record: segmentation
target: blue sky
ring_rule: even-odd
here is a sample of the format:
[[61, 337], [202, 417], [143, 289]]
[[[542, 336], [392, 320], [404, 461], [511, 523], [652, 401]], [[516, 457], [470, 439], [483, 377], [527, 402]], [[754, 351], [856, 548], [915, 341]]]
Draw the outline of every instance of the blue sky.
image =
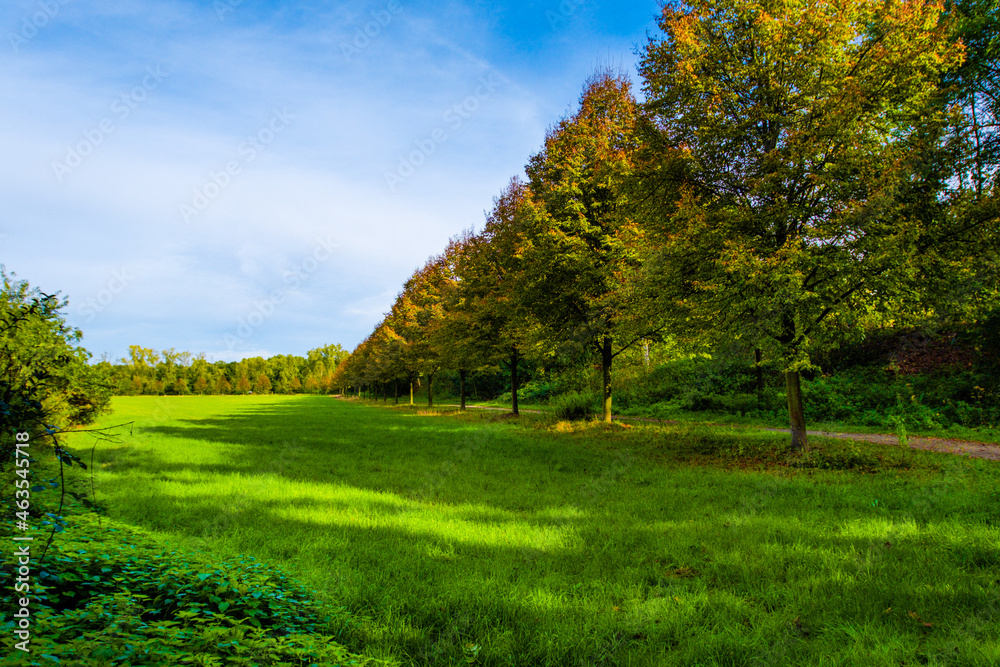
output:
[[464, 228], [480, 228], [494, 197], [541, 146], [546, 129], [575, 107], [585, 79], [600, 65], [621, 66], [635, 76], [636, 50], [655, 29], [657, 1], [609, 2], [574, 0], [508, 3], [377, 0], [372, 2], [213, 0], [194, 2], [145, 0], [6, 0], [0, 10], [4, 39], [0, 46], [2, 173], [0, 180], [0, 263], [36, 287], [68, 297], [67, 320], [84, 331], [84, 345], [96, 356], [125, 357], [129, 345], [205, 353], [211, 361], [297, 353], [334, 342], [352, 350], [380, 321], [408, 276]]

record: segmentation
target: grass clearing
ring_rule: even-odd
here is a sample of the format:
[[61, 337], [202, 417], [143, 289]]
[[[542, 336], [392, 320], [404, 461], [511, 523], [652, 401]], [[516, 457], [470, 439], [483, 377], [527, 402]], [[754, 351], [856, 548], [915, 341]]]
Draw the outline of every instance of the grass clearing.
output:
[[[221, 557], [242, 554], [285, 567], [334, 606], [344, 606], [360, 620], [342, 640], [350, 650], [415, 665], [897, 665], [901, 664], [992, 665], [1000, 663], [1000, 468], [996, 463], [936, 453], [815, 438], [809, 460], [790, 459], [783, 435], [687, 425], [558, 423], [549, 415], [525, 415], [514, 421], [499, 414], [383, 407], [310, 396], [229, 397], [120, 397], [107, 424], [136, 420], [135, 433], [120, 446], [96, 446], [97, 499], [115, 517], [179, 546], [210, 550]], [[69, 443], [88, 461], [91, 442], [82, 434]]]

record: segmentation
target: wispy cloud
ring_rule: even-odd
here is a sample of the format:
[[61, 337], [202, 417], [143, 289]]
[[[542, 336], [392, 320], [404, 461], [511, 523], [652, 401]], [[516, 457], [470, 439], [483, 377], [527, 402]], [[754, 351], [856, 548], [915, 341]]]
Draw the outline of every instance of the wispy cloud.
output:
[[[130, 344], [186, 349], [225, 358], [304, 351], [334, 341], [353, 348], [382, 317], [405, 278], [460, 230], [479, 223], [492, 198], [540, 145], [546, 128], [573, 104], [589, 71], [610, 55], [632, 65], [632, 47], [653, 24], [656, 0], [627, 6], [578, 1], [564, 17], [559, 2], [535, 2], [504, 10], [470, 2], [258, 2], [227, 0], [221, 11], [212, 2], [15, 0], [0, 7], [0, 32], [8, 38], [0, 50], [1, 138], [7, 154], [0, 167], [2, 262], [35, 285], [70, 296], [69, 321], [85, 331], [85, 344], [98, 355], [123, 356]], [[338, 251], [301, 285], [289, 290], [280, 273], [310, 252], [319, 237], [334, 239]], [[223, 339], [276, 289], [287, 289], [286, 300], [238, 346], [227, 347]], [[413, 168], [391, 188], [385, 174], [400, 174], [401, 161]], [[23, 21], [42, 24], [27, 40]], [[562, 17], [554, 26], [545, 12]]]

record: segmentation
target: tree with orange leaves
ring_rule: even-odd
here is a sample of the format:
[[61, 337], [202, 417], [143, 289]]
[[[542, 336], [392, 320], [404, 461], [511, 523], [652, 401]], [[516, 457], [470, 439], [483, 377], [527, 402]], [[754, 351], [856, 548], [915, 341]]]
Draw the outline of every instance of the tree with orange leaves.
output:
[[487, 214], [485, 226], [479, 234], [466, 238], [461, 253], [457, 253], [456, 274], [459, 279], [458, 295], [462, 303], [466, 343], [476, 354], [482, 364], [495, 366], [506, 363], [511, 373], [512, 414], [518, 415], [519, 364], [526, 355], [539, 353], [537, 323], [524, 304], [523, 291], [525, 278], [524, 257], [527, 242], [526, 225], [528, 191], [525, 183], [514, 177], [495, 200], [492, 210]]
[[794, 450], [807, 446], [800, 382], [800, 371], [811, 366], [809, 351], [886, 314], [913, 284], [915, 260], [949, 215], [935, 198], [948, 177], [947, 113], [938, 102], [941, 74], [962, 62], [962, 46], [950, 40], [941, 2], [902, 0], [685, 0], [665, 6], [660, 23], [664, 36], [649, 42], [641, 63], [649, 107], [665, 145], [682, 155], [684, 177], [680, 202], [655, 225], [662, 248], [663, 289], [698, 327], [745, 339], [783, 361]]
[[630, 183], [634, 173], [636, 156], [641, 147], [637, 131], [639, 110], [627, 76], [602, 70], [585, 84], [578, 111], [548, 131], [543, 149], [532, 157], [527, 167], [528, 187], [524, 273], [520, 296], [527, 311], [544, 324], [554, 339], [594, 348], [602, 362], [602, 419], [610, 423], [612, 399], [611, 375], [613, 359], [639, 341], [655, 337], [663, 327], [643, 301], [643, 264], [649, 250], [643, 227], [632, 216]]

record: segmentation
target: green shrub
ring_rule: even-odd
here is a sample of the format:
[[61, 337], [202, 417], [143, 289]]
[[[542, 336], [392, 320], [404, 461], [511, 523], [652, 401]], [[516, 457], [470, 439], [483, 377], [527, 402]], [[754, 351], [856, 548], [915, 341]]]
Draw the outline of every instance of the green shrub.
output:
[[870, 472], [875, 472], [879, 470], [881, 462], [876, 455], [861, 447], [855, 442], [851, 441], [845, 444], [832, 445], [828, 444], [821, 447], [815, 446], [793, 462], [796, 467], [832, 470], [854, 470]]
[[546, 402], [555, 393], [558, 387], [554, 384], [550, 382], [542, 380], [532, 380], [523, 385], [518, 391], [519, 399], [528, 402]]
[[[120, 526], [99, 527], [93, 514], [69, 518], [67, 529], [54, 541], [45, 558], [43, 571], [34, 571], [31, 595], [33, 632], [28, 655], [16, 649], [13, 590], [9, 586], [0, 602], [0, 623], [5, 651], [22, 665], [63, 664], [86, 665], [357, 665], [387, 664], [352, 654], [335, 640], [355, 621], [344, 609], [328, 610], [315, 602], [312, 595], [277, 569], [244, 556], [218, 561], [197, 552], [166, 551], [149, 540]], [[4, 551], [3, 570], [9, 571], [15, 566], [8, 549]], [[4, 506], [4, 516], [11, 516], [10, 508]]]
[[551, 401], [554, 413], [558, 418], [568, 420], [577, 420], [590, 418], [596, 412], [595, 407], [600, 398], [591, 392], [569, 392], [556, 398]]

